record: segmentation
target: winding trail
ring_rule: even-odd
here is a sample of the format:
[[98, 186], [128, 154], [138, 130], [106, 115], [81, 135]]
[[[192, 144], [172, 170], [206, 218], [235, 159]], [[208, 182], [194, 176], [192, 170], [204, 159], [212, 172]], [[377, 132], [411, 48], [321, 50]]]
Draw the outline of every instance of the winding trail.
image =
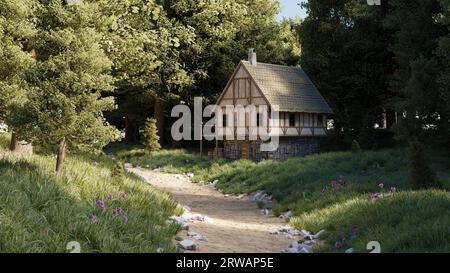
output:
[[226, 197], [211, 186], [206, 186], [193, 183], [185, 175], [177, 175], [162, 173], [140, 168], [128, 168], [127, 170], [141, 177], [148, 183], [160, 190], [171, 194], [179, 204], [189, 207], [192, 213], [206, 216], [212, 221], [202, 222], [197, 221], [189, 224], [191, 231], [196, 232], [208, 238], [208, 242], [203, 242], [188, 238], [186, 231], [182, 231], [179, 235], [184, 239], [194, 240], [199, 248], [194, 252], [207, 253], [278, 253], [287, 248], [292, 241], [283, 235], [270, 235], [269, 232], [275, 230], [281, 226], [286, 225], [283, 220], [272, 216], [265, 216], [261, 214], [255, 203], [251, 201], [249, 197], [238, 199], [234, 196]]

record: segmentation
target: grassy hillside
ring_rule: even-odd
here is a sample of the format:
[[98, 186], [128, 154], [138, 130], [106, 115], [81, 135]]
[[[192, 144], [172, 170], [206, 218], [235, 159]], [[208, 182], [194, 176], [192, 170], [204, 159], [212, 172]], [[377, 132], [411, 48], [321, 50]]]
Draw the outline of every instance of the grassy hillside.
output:
[[[316, 232], [324, 228], [330, 231], [326, 237], [328, 243], [322, 251], [344, 251], [346, 247], [353, 247], [358, 251], [364, 251], [368, 241], [379, 241], [387, 252], [409, 251], [448, 251], [450, 247], [450, 220], [448, 212], [450, 208], [450, 193], [444, 190], [415, 192], [411, 191], [407, 181], [408, 174], [406, 152], [401, 149], [377, 151], [364, 151], [359, 153], [345, 152], [327, 153], [301, 158], [295, 158], [282, 162], [266, 161], [258, 164], [248, 161], [238, 161], [234, 162], [220, 161], [212, 162], [182, 150], [162, 151], [151, 156], [145, 155], [142, 150], [136, 149], [130, 152], [119, 149], [115, 150], [120, 156], [135, 165], [150, 168], [162, 167], [165, 172], [180, 173], [191, 172], [195, 174], [194, 181], [202, 183], [219, 179], [217, 187], [227, 193], [248, 193], [263, 190], [273, 195], [279, 204], [273, 209], [275, 214], [292, 209], [296, 217], [291, 220], [295, 227]], [[434, 154], [429, 155], [434, 169], [448, 191], [450, 188], [450, 163], [447, 157]]]
[[[71, 156], [67, 159], [65, 173], [59, 177], [54, 174], [54, 157], [37, 155], [26, 159], [12, 159], [0, 161], [0, 252], [67, 252], [66, 246], [69, 241], [78, 241], [81, 245], [81, 252], [156, 252], [159, 247], [166, 252], [176, 252], [171, 240], [178, 230], [177, 226], [166, 224], [167, 217], [174, 214], [176, 204], [169, 196], [159, 193], [132, 176], [117, 178], [111, 177], [112, 160], [105, 156]], [[106, 207], [102, 209], [102, 203], [97, 201], [103, 201]], [[113, 200], [107, 199], [110, 194]]]

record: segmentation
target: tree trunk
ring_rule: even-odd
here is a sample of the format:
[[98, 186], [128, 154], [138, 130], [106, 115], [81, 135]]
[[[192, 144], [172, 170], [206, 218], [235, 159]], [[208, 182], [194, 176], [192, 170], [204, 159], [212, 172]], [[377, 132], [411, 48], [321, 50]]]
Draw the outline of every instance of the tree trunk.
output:
[[10, 151], [15, 151], [17, 149], [18, 143], [17, 137], [15, 132], [13, 131], [12, 131], [11, 135], [10, 148], [9, 146]]
[[58, 174], [62, 172], [64, 168], [65, 154], [66, 144], [66, 140], [64, 136], [60, 141], [59, 146], [57, 158], [56, 167], [56, 171]]
[[138, 123], [135, 116], [133, 115], [126, 115], [125, 122], [125, 141], [128, 143], [135, 143], [139, 141], [139, 128]]
[[154, 112], [154, 116], [157, 121], [157, 124], [158, 134], [160, 138], [160, 141], [161, 147], [164, 143], [164, 136], [165, 116], [165, 102], [157, 98], [155, 99]]

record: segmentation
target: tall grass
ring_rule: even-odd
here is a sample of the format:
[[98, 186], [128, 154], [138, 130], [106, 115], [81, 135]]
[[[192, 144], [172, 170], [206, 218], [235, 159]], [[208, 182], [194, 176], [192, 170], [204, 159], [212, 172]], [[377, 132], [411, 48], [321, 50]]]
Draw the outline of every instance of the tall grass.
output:
[[[0, 252], [67, 252], [66, 246], [69, 241], [76, 241], [80, 243], [82, 252], [155, 252], [160, 248], [167, 252], [175, 252], [176, 250], [171, 241], [180, 227], [165, 222], [169, 216], [174, 214], [177, 204], [167, 195], [158, 192], [135, 177], [130, 175], [122, 178], [111, 177], [111, 168], [115, 163], [105, 156], [72, 156], [67, 159], [65, 173], [59, 176], [54, 175], [54, 156], [35, 156], [29, 158], [4, 160], [0, 162]], [[97, 206], [97, 200], [105, 201], [107, 207], [104, 211]], [[116, 217], [111, 213], [119, 207], [124, 210]], [[111, 193], [113, 201], [107, 200]]]
[[[326, 243], [319, 251], [332, 252], [342, 252], [347, 248], [352, 247], [358, 252], [366, 252], [366, 244], [371, 241], [380, 241], [383, 252], [416, 252], [420, 251], [439, 252], [448, 252], [450, 248], [450, 193], [446, 191], [429, 191], [413, 192], [407, 181], [408, 165], [406, 152], [402, 149], [374, 151], [324, 153], [303, 158], [295, 158], [285, 161], [266, 161], [259, 163], [242, 160], [233, 162], [223, 161], [209, 161], [182, 150], [163, 151], [152, 156], [135, 149], [131, 151], [119, 151], [119, 155], [135, 165], [151, 168], [162, 167], [165, 172], [180, 173], [191, 172], [195, 174], [194, 181], [202, 183], [219, 179], [217, 187], [226, 193], [250, 193], [261, 189], [272, 195], [278, 203], [273, 210], [275, 214], [288, 210], [293, 211], [295, 216], [290, 223], [297, 228], [316, 232], [322, 229], [327, 229]], [[430, 152], [429, 156], [433, 168], [446, 190], [450, 189], [450, 172], [448, 156]], [[372, 200], [373, 194], [383, 197], [379, 200]], [[338, 249], [334, 247], [337, 242]]]

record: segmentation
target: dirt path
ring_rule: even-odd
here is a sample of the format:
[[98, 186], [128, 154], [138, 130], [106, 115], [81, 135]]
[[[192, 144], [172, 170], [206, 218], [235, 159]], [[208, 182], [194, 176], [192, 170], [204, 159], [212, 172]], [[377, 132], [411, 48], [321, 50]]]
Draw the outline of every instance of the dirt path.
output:
[[[138, 168], [130, 168], [129, 171], [138, 175], [146, 180], [151, 185], [163, 191], [170, 193], [179, 204], [190, 207], [192, 213], [196, 213], [208, 217], [212, 221], [190, 223], [190, 231], [196, 232], [208, 238], [208, 242], [202, 242], [194, 240], [197, 244], [198, 248], [197, 252], [208, 253], [232, 253], [236, 252], [245, 253], [251, 252], [260, 253], [275, 253], [287, 248], [292, 241], [281, 235], [270, 235], [269, 232], [285, 225], [284, 221], [278, 218], [271, 216], [265, 216], [261, 214], [255, 203], [251, 202], [247, 196], [240, 200], [235, 197], [226, 197], [211, 187], [191, 183], [186, 176], [180, 175], [167, 174]], [[186, 230], [179, 235], [184, 239], [188, 239]]]

